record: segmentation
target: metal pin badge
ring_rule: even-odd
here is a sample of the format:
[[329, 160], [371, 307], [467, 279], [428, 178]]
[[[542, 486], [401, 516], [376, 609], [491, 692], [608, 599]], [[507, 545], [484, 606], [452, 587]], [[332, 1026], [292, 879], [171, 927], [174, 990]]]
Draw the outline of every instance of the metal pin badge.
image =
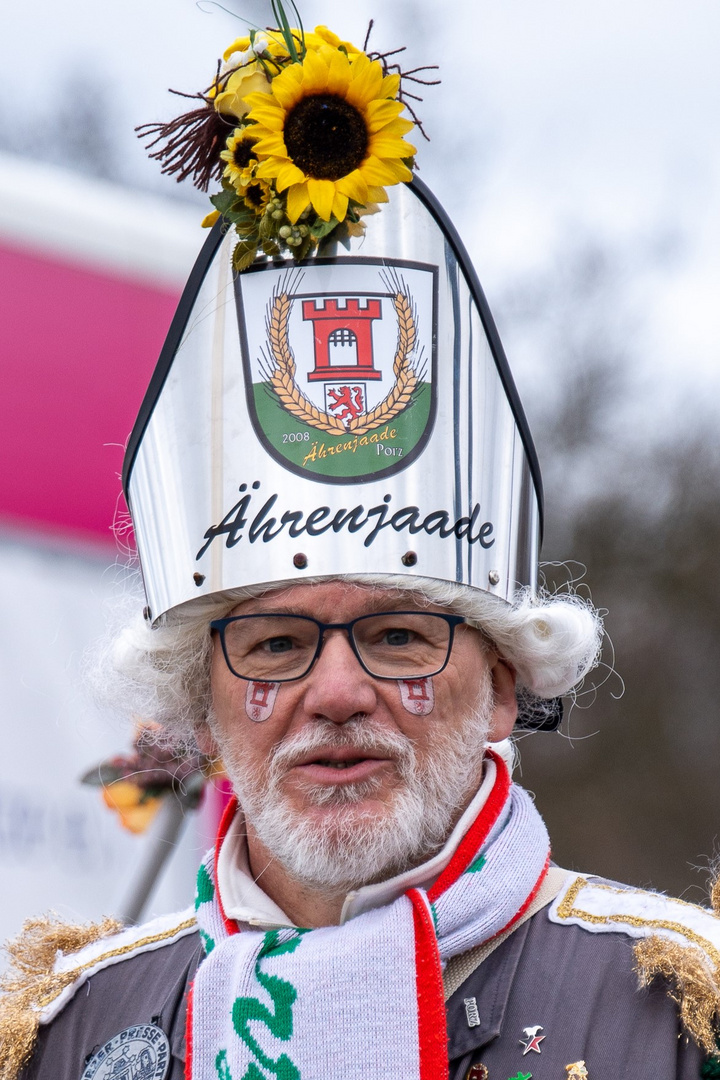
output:
[[165, 1033], [154, 1024], [143, 1024], [130, 1027], [120, 1032], [94, 1053], [82, 1074], [81, 1080], [116, 1080], [120, 1077], [140, 1077], [144, 1080], [165, 1080], [168, 1073], [171, 1059], [169, 1042]]
[[532, 1051], [541, 1054], [540, 1044], [546, 1037], [538, 1033], [544, 1029], [539, 1024], [531, 1027], [527, 1027], [523, 1029], [523, 1033], [524, 1037], [519, 1040], [523, 1048], [523, 1056]]
[[464, 999], [464, 1003], [468, 1026], [472, 1028], [480, 1025], [481, 1024], [475, 996], [470, 998]]
[[580, 1060], [580, 1061], [566, 1065], [565, 1067], [568, 1074], [567, 1080], [588, 1080], [588, 1074], [584, 1060]]
[[465, 1076], [465, 1080], [488, 1080], [489, 1075], [487, 1067], [481, 1063], [471, 1065]]

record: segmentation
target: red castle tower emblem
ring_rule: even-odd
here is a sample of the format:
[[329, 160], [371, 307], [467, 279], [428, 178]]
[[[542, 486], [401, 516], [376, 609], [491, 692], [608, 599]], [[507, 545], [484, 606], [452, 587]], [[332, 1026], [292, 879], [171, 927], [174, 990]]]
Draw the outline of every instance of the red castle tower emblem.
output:
[[[367, 298], [365, 306], [361, 306], [359, 298], [348, 298], [342, 307], [338, 298], [326, 298], [319, 302], [315, 300], [304, 300], [302, 306], [303, 320], [313, 322], [315, 366], [308, 374], [308, 381], [369, 380], [382, 380], [382, 372], [374, 368], [372, 332], [372, 320], [381, 319], [381, 300]], [[338, 349], [347, 349], [354, 353], [355, 363], [336, 363]]]

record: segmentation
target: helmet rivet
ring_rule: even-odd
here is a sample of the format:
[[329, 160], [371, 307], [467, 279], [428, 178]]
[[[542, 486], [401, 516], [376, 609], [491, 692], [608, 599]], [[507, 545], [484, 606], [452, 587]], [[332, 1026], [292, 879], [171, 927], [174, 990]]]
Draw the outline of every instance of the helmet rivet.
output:
[[143, 610], [143, 617], [146, 622], [151, 622], [152, 616], [151, 610], [149, 606], [145, 606]]
[[413, 551], [408, 551], [401, 557], [401, 561], [403, 565], [408, 567], [413, 566], [417, 563], [417, 554]]
[[494, 586], [498, 584], [500, 580], [500, 576], [498, 572], [493, 570], [489, 572], [488, 577], [489, 583]]
[[195, 583], [198, 587], [204, 583], [205, 579], [205, 575], [200, 574], [198, 571], [193, 574], [193, 579]]
[[308, 560], [306, 555], [302, 553], [296, 553], [293, 558], [293, 564], [295, 568], [300, 569], [305, 569], [308, 564]]

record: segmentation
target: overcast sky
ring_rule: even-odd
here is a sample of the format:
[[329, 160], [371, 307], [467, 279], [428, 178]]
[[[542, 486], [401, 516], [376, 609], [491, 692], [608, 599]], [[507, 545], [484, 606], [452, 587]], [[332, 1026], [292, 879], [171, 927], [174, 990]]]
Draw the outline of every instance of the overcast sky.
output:
[[[407, 44], [407, 66], [439, 62], [442, 85], [428, 90], [419, 111], [433, 142], [418, 140], [420, 172], [450, 212], [468, 245], [491, 301], [527, 272], [551, 266], [574, 239], [588, 237], [611, 247], [625, 272], [640, 321], [646, 324], [643, 340], [647, 363], [674, 372], [679, 379], [702, 383], [720, 369], [720, 139], [720, 0], [469, 0], [448, 4], [399, 0], [393, 4], [309, 0], [301, 6], [306, 27], [322, 21], [360, 46], [370, 17], [375, 17], [374, 47], [385, 49]], [[179, 109], [165, 89], [197, 90], [208, 84], [219, 52], [243, 29], [243, 22], [205, 0], [126, 0], [121, 4], [98, 4], [96, 0], [37, 0], [12, 6], [0, 44], [0, 90], [37, 119], [38, 164], [51, 182], [52, 164], [43, 154], [43, 106], [71, 71], [80, 72], [109, 88], [114, 102], [117, 137], [132, 175], [149, 177], [141, 148], [130, 135], [133, 124], [173, 116]], [[226, 6], [252, 23], [268, 24], [270, 7], [255, 0], [226, 0]]]

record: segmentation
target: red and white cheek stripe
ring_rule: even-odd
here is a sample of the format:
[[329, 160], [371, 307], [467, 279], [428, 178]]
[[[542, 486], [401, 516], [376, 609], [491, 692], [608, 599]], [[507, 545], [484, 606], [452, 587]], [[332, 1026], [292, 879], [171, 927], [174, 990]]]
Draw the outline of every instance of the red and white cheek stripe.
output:
[[246, 693], [245, 704], [246, 713], [253, 722], [261, 722], [267, 720], [272, 714], [278, 691], [281, 684], [277, 682], [249, 682]]
[[414, 680], [398, 680], [402, 704], [406, 711], [413, 715], [427, 715], [433, 710], [435, 702], [432, 678], [422, 678]]

